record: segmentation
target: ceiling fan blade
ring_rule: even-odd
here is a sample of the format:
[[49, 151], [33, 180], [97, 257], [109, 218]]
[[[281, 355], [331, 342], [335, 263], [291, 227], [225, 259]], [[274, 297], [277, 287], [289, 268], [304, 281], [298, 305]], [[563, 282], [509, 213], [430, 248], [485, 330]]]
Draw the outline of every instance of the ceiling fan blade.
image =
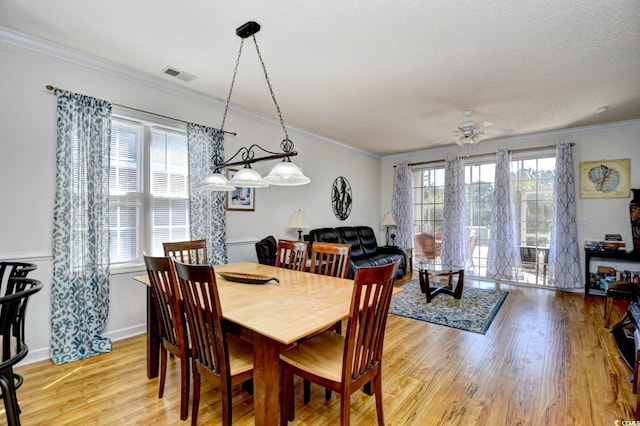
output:
[[514, 133], [514, 129], [488, 129], [484, 131], [486, 134], [495, 135], [505, 135], [509, 134]]
[[475, 124], [474, 128], [477, 129], [483, 129], [493, 125], [493, 123], [485, 121], [483, 121]]

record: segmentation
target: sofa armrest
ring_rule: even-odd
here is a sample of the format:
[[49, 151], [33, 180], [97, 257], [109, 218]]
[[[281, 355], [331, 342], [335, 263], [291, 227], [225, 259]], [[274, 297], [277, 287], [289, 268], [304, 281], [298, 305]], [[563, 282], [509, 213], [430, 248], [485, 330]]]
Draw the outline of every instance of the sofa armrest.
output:
[[408, 256], [405, 249], [398, 246], [378, 246], [375, 254], [394, 254], [401, 255], [403, 259], [403, 265], [399, 265], [399, 269], [401, 269], [405, 275], [409, 266], [408, 260]]

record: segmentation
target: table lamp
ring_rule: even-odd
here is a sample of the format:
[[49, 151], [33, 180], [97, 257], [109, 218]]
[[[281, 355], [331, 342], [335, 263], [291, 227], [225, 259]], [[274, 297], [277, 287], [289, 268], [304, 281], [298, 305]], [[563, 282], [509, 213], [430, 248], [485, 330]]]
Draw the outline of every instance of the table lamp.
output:
[[289, 223], [288, 227], [291, 228], [297, 229], [299, 234], [298, 241], [302, 241], [302, 230], [310, 228], [310, 226], [306, 219], [305, 214], [302, 210], [295, 211], [291, 220]]
[[397, 225], [393, 217], [390, 212], [386, 212], [383, 218], [382, 222], [382, 226], [386, 226], [386, 244], [388, 247], [389, 243], [389, 228]]

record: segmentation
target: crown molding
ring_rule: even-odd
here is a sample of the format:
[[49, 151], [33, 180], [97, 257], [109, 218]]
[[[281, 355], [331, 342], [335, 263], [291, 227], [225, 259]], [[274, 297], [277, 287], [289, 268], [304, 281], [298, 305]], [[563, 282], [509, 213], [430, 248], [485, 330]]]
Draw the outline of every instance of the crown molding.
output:
[[[590, 133], [630, 127], [640, 126], [640, 119], [632, 119], [623, 121], [603, 124], [569, 128], [551, 130], [520, 135], [501, 137], [503, 138], [492, 138], [479, 142], [484, 146], [501, 146], [506, 143], [519, 142], [524, 142], [543, 138], [552, 137], [564, 138], [573, 135], [584, 133]], [[393, 154], [382, 157], [383, 160], [390, 160], [406, 158], [409, 155], [418, 155], [425, 154], [432, 155], [440, 152], [445, 153], [450, 153], [452, 149], [461, 147], [454, 145], [446, 146], [416, 151]]]
[[[212, 107], [224, 108], [226, 102], [222, 100], [178, 85], [160, 78], [108, 60], [69, 48], [37, 37], [0, 26], [0, 41], [71, 63], [141, 84], [177, 96]], [[358, 153], [377, 158], [381, 157], [368, 151], [353, 147], [341, 142], [296, 126], [286, 124], [288, 129]], [[280, 122], [271, 117], [234, 105], [233, 113], [240, 116], [280, 129]]]

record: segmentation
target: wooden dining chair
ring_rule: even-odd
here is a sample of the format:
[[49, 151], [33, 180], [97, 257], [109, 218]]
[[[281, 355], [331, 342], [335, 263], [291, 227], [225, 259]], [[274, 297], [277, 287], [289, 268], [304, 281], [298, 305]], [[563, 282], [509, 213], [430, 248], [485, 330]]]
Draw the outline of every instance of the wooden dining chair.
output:
[[352, 245], [348, 244], [344, 244], [320, 242], [313, 242], [311, 250], [311, 261], [310, 272], [333, 277], [346, 278], [348, 271]]
[[232, 386], [252, 380], [253, 374], [253, 348], [251, 343], [243, 339], [237, 334], [227, 333], [226, 324], [222, 319], [222, 313], [214, 269], [211, 265], [191, 265], [175, 261], [175, 266], [186, 313], [192, 345], [193, 369], [193, 378], [192, 425], [196, 426], [200, 399], [201, 376], [216, 383], [220, 389], [222, 406], [222, 425], [232, 425]]
[[278, 243], [276, 255], [276, 262], [275, 266], [283, 268], [296, 270], [305, 271], [308, 254], [308, 242], [303, 241], [283, 240], [279, 240]]
[[174, 355], [180, 359], [180, 375], [181, 379], [180, 400], [180, 419], [185, 420], [188, 415], [188, 407], [190, 383], [190, 350], [185, 317], [172, 257], [151, 257], [144, 254], [144, 258], [158, 320], [158, 326], [161, 338], [159, 384], [158, 398], [163, 398], [166, 377], [168, 352]]
[[387, 319], [396, 273], [397, 265], [395, 262], [387, 265], [359, 268], [356, 273], [349, 314], [347, 320], [345, 337], [333, 332], [326, 332], [303, 342], [280, 354], [281, 365], [281, 425], [294, 419], [293, 376], [296, 375], [340, 393], [340, 423], [344, 426], [350, 425], [350, 395], [372, 381], [375, 396], [378, 425], [384, 425], [381, 376], [383, 345]]
[[[346, 278], [348, 271], [352, 245], [348, 244], [330, 243], [322, 242], [313, 242], [311, 249], [311, 261], [310, 272], [327, 276]], [[310, 401], [310, 381], [305, 379], [303, 383], [303, 390], [305, 403]], [[331, 329], [340, 334], [341, 332], [342, 321], [338, 321]], [[331, 399], [331, 390], [325, 389], [325, 400]]]
[[163, 245], [165, 256], [169, 256], [182, 263], [197, 264], [205, 264], [208, 262], [207, 257], [206, 239], [201, 239], [199, 240], [194, 240], [171, 242], [164, 242]]

